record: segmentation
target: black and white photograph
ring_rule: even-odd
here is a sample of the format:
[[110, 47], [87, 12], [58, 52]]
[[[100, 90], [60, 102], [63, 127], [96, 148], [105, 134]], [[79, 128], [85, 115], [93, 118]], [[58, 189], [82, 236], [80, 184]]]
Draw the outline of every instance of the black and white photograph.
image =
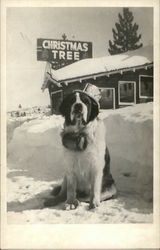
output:
[[155, 107], [156, 102], [155, 93], [156, 84], [155, 77], [154, 30], [154, 6], [132, 6], [125, 4], [120, 6], [39, 6], [7, 6], [6, 11], [6, 39], [5, 70], [6, 92], [6, 205], [7, 225], [49, 225], [53, 226], [57, 224], [64, 225], [99, 225], [154, 224], [154, 204], [155, 200], [154, 189], [155, 170], [154, 135]]

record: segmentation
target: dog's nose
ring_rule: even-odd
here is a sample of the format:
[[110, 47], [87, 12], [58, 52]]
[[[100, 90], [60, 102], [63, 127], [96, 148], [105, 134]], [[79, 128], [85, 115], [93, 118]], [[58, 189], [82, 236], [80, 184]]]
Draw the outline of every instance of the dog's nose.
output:
[[76, 103], [74, 107], [74, 112], [81, 112], [82, 110], [82, 104], [80, 103]]

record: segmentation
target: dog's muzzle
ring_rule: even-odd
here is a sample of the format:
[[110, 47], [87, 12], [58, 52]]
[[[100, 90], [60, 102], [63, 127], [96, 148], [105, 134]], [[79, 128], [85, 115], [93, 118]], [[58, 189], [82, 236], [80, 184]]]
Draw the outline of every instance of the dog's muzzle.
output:
[[84, 103], [77, 102], [79, 103], [75, 103], [72, 107], [71, 112], [71, 121], [73, 122], [80, 121], [85, 124], [87, 120], [87, 109], [86, 105], [82, 104]]
[[81, 103], [77, 103], [74, 105], [73, 114], [75, 119], [78, 119], [83, 118], [83, 108]]
[[83, 108], [81, 103], [76, 103], [74, 106], [74, 112], [77, 113], [82, 112], [82, 108]]

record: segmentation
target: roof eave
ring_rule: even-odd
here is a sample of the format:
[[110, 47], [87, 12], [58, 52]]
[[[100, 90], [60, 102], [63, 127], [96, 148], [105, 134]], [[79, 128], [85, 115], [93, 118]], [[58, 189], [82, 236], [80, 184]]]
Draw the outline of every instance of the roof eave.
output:
[[105, 76], [105, 75], [109, 77], [110, 75], [120, 73], [122, 74], [123, 72], [130, 71], [135, 69], [135, 70], [147, 67], [147, 68], [152, 67], [153, 67], [153, 62], [151, 63], [147, 63], [143, 65], [130, 67], [128, 68], [123, 68], [116, 70], [101, 72], [100, 72], [93, 74], [86, 75], [74, 77], [75, 78], [69, 78], [61, 79], [60, 78], [59, 83], [67, 82], [67, 83], [71, 82], [80, 81], [87, 79], [101, 77], [101, 76]]

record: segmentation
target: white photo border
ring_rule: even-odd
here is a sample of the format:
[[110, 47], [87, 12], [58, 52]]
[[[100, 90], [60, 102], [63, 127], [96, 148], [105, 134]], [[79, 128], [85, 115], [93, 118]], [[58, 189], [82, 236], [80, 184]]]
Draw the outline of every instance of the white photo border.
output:
[[[1, 167], [1, 237], [1, 249], [126, 249], [130, 248], [134, 249], [139, 248], [145, 249], [150, 248], [159, 248], [159, 222], [160, 194], [159, 196], [160, 185], [159, 172], [160, 174], [159, 155], [160, 155], [159, 140], [160, 123], [159, 119], [160, 115], [160, 101], [159, 97], [160, 89], [159, 85], [160, 75], [160, 67], [159, 63], [160, 59], [159, 54], [159, 2], [158, 0], [111, 0], [97, 0], [89, 1], [81, 0], [77, 1], [71, 0], [51, 0], [53, 1], [45, 0], [2, 0], [1, 3]], [[154, 89], [154, 162], [154, 222], [151, 224], [113, 224], [71, 225], [62, 224], [56, 225], [44, 225], [40, 224], [32, 225], [7, 225], [6, 206], [6, 122], [6, 59], [5, 55], [6, 47], [6, 11], [7, 7], [83, 7], [87, 7], [139, 7], [154, 7], [154, 80], [155, 84]]]

